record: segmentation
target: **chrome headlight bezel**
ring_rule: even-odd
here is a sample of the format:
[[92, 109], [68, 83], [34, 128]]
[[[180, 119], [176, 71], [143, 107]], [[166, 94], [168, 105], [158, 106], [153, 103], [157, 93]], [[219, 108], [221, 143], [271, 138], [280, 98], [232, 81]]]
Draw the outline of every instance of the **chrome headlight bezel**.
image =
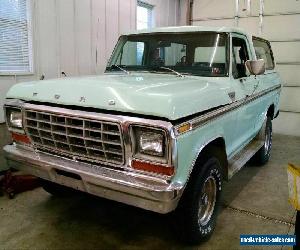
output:
[[[6, 123], [9, 131], [14, 132], [20, 133], [21, 134], [25, 134], [24, 127], [23, 113], [21, 103], [22, 105], [22, 102], [17, 100], [6, 99], [6, 103], [4, 106], [4, 114]], [[12, 122], [12, 113], [15, 112], [15, 119], [19, 114], [19, 121]], [[19, 125], [16, 124], [19, 123]]]
[[15, 108], [7, 108], [7, 113], [6, 111], [7, 118], [6, 116], [7, 122], [9, 127], [16, 129], [22, 129], [23, 127], [23, 120], [22, 113], [21, 109]]
[[[133, 158], [148, 161], [164, 164], [168, 164], [169, 152], [169, 138], [166, 130], [162, 128], [153, 127], [140, 125], [131, 125], [130, 129]], [[155, 138], [160, 142], [155, 145], [161, 144], [161, 150], [160, 152], [148, 149], [149, 150], [145, 150], [141, 145], [142, 141], [143, 141], [142, 137], [144, 137], [144, 141], [152, 136], [155, 141]]]

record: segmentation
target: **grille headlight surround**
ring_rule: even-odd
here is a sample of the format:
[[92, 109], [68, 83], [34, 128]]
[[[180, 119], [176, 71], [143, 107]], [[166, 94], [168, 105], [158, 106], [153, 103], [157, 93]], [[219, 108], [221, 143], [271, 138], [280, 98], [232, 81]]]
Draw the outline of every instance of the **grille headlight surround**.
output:
[[153, 128], [135, 125], [131, 126], [133, 157], [139, 159], [156, 162], [163, 163], [167, 163], [168, 159], [168, 143], [166, 131], [162, 129], [158, 128]]

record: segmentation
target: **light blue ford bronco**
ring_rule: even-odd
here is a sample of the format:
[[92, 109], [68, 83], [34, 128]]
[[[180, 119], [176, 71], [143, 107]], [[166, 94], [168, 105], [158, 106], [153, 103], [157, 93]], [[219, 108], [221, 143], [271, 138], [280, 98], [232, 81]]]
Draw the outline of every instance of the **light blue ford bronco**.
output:
[[56, 79], [17, 84], [11, 88], [7, 95], [5, 110], [8, 127], [12, 134], [13, 144], [3, 147], [9, 167], [25, 171], [41, 178], [45, 191], [58, 195], [65, 194], [70, 188], [160, 213], [173, 213], [181, 238], [192, 243], [208, 239], [215, 227], [223, 181], [228, 180], [251, 159], [258, 164], [264, 164], [269, 160], [272, 141], [272, 121], [279, 113], [278, 105], [282, 81], [274, 68], [275, 64], [270, 44], [267, 40], [249, 35], [240, 29], [223, 27], [219, 28], [189, 26], [144, 30], [121, 36], [109, 61], [104, 75]]

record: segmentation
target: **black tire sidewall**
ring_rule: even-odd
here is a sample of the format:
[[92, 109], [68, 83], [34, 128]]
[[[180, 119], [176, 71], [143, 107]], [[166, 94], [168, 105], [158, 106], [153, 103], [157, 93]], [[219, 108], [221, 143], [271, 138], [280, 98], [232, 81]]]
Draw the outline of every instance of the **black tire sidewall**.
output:
[[[202, 165], [194, 166], [198, 168], [194, 174], [193, 178], [187, 187], [186, 193], [181, 205], [180, 214], [181, 212], [181, 221], [183, 222], [182, 235], [182, 240], [188, 243], [195, 244], [199, 243], [199, 242], [208, 240], [212, 233], [215, 227], [216, 223], [217, 216], [219, 211], [222, 189], [222, 173], [221, 166], [218, 159], [215, 157], [211, 157]], [[215, 179], [217, 185], [216, 192], [216, 198], [214, 210], [212, 215], [208, 223], [203, 226], [198, 223], [198, 214], [201, 196], [201, 191], [205, 181], [211, 174]]]
[[[215, 179], [217, 187], [216, 188], [216, 198], [214, 210], [209, 222], [204, 226], [197, 224], [199, 227], [199, 231], [201, 232], [201, 236], [200, 237], [204, 238], [210, 236], [212, 232], [215, 227], [217, 215], [218, 213], [219, 203], [221, 196], [222, 186], [222, 182], [221, 171], [218, 166], [219, 166], [219, 162], [216, 158], [212, 158], [206, 163], [210, 164], [207, 168], [203, 176], [200, 177], [198, 182], [197, 183], [201, 185], [201, 189], [199, 190], [200, 192], [204, 184], [204, 182], [209, 176], [213, 176]], [[193, 204], [198, 207], [197, 212], [199, 208], [199, 199], [201, 199], [201, 192], [196, 193], [196, 204]], [[199, 219], [198, 216], [197, 214], [197, 219]]]

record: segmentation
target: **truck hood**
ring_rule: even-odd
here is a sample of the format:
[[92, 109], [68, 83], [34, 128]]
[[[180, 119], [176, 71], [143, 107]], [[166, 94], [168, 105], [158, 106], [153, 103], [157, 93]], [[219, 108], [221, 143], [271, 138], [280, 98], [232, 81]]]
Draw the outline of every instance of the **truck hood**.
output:
[[180, 77], [170, 74], [136, 73], [132, 73], [128, 75], [121, 73], [96, 76], [90, 76], [71, 78], [64, 78], [23, 83], [14, 85], [7, 94], [7, 98], [14, 98], [28, 101], [45, 102], [66, 105], [72, 105], [97, 108], [105, 110], [109, 110], [155, 116], [165, 118], [170, 120], [174, 120], [218, 106], [232, 102], [228, 95], [228, 79], [224, 78], [209, 78], [192, 76]]

